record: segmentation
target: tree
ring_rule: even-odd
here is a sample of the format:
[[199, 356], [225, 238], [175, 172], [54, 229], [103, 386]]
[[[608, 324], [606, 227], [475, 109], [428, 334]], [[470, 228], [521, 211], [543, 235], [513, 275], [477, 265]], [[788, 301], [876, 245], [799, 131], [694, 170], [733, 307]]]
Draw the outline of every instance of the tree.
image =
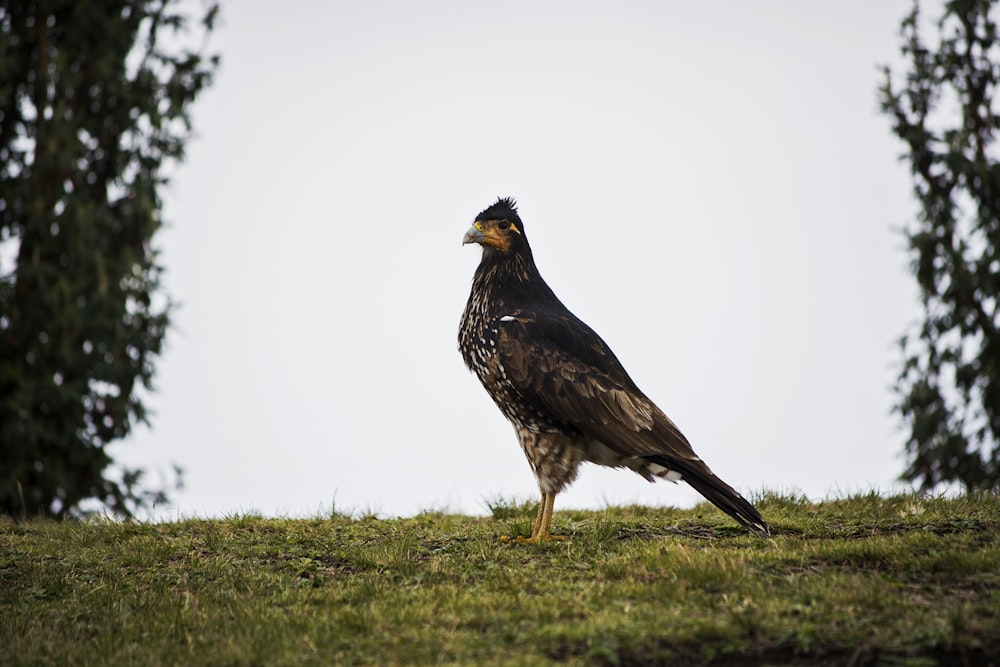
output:
[[[68, 0], [0, 0], [0, 514], [67, 517], [81, 514], [89, 501], [126, 517], [164, 494], [140, 486], [141, 470], [126, 470], [115, 479], [107, 445], [128, 435], [134, 424], [148, 421], [141, 390], [149, 390], [169, 319], [170, 303], [160, 288], [161, 267], [152, 241], [161, 224], [161, 193], [169, 166], [181, 159], [190, 130], [189, 106], [212, 79], [219, 58], [182, 46], [190, 36], [190, 19], [169, 0], [113, 0], [91, 3]], [[199, 25], [204, 39], [212, 31], [218, 7], [210, 5]]]
[[892, 120], [894, 133], [906, 144], [904, 159], [909, 162], [920, 209], [917, 220], [905, 231], [914, 273], [922, 294], [923, 318], [917, 329], [901, 339], [903, 362], [896, 386], [897, 410], [909, 431], [906, 447], [909, 464], [902, 477], [928, 490], [941, 484], [956, 483], [968, 489], [994, 489], [1000, 486], [1000, 333], [997, 306], [1000, 293], [1000, 169], [995, 142], [999, 123], [993, 107], [1000, 75], [1000, 45], [992, 12], [995, 0], [954, 0], [947, 2], [937, 26], [937, 46], [931, 49], [920, 37], [918, 5], [902, 23], [902, 53], [908, 62], [903, 83], [897, 88], [888, 67], [880, 94], [881, 108]]

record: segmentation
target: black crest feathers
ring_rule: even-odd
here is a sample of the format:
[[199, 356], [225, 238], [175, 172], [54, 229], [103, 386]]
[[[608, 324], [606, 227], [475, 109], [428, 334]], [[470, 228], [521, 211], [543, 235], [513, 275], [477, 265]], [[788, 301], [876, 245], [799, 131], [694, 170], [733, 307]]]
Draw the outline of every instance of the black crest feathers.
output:
[[476, 217], [476, 221], [499, 220], [506, 220], [517, 223], [520, 228], [522, 224], [517, 211], [517, 204], [513, 197], [499, 197], [495, 203], [481, 212]]

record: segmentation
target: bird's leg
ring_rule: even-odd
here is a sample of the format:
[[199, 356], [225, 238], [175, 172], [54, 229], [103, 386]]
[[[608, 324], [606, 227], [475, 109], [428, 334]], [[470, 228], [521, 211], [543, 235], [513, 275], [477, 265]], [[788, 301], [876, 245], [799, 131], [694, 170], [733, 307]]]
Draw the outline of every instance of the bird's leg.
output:
[[531, 537], [531, 539], [537, 539], [540, 532], [545, 511], [547, 494], [543, 493], [538, 512], [534, 522]]
[[506, 543], [512, 540], [519, 542], [534, 542], [538, 541], [538, 536], [540, 532], [547, 503], [546, 499], [548, 495], [543, 492], [538, 512], [533, 525], [531, 537], [527, 538], [523, 536], [518, 536], [514, 538], [506, 535], [500, 537], [502, 542]]
[[[540, 507], [533, 525], [532, 533], [531, 537], [517, 536], [514, 541], [522, 543], [535, 543], [547, 541], [563, 541], [566, 537], [559, 535], [555, 536], [551, 535], [551, 525], [553, 514], [555, 494], [551, 494], [543, 492]], [[509, 542], [513, 539], [508, 536], [502, 536], [500, 541], [505, 543]]]
[[543, 504], [540, 529], [536, 538], [537, 541], [565, 540], [564, 536], [555, 536], [551, 535], [551, 525], [554, 512], [554, 502], [556, 493], [546, 494], [543, 500]]
[[565, 537], [551, 535], [551, 525], [554, 509], [554, 505], [555, 493], [542, 493], [541, 507], [535, 521], [531, 538], [518, 537], [516, 541], [520, 542], [535, 543], [555, 540], [562, 541]]

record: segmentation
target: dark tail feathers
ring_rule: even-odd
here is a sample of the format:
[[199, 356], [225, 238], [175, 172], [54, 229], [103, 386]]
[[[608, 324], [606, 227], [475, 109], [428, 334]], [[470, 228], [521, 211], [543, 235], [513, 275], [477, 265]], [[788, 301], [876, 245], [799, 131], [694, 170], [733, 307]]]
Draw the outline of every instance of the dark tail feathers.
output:
[[770, 535], [770, 527], [754, 506], [731, 487], [711, 472], [700, 460], [690, 467], [676, 460], [657, 462], [682, 474], [682, 479], [712, 503], [747, 529]]

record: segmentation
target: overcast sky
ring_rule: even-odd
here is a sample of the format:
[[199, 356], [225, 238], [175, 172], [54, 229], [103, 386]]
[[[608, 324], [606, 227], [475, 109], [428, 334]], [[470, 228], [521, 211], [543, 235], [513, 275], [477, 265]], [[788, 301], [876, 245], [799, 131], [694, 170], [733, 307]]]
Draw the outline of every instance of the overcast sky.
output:
[[[795, 492], [817, 499], [873, 489], [889, 491], [903, 468], [903, 432], [891, 411], [898, 352], [895, 341], [921, 314], [900, 231], [915, 211], [901, 149], [876, 107], [881, 64], [898, 62], [898, 24], [911, 5], [908, 1], [789, 2], [371, 2], [227, 3], [211, 46], [224, 57], [218, 78], [193, 109], [196, 134], [166, 196], [167, 229], [158, 237], [169, 293], [179, 304], [151, 397], [152, 425], [111, 450], [119, 461], [148, 467], [153, 481], [174, 462], [186, 469], [186, 487], [159, 516], [311, 515], [336, 509], [408, 516], [425, 509], [484, 514], [488, 498], [535, 499], [537, 486], [509, 425], [461, 361], [456, 328], [481, 251], [460, 241], [475, 215], [501, 195], [516, 197], [540, 271], [563, 301], [607, 340], [637, 383], [680, 427], [715, 473], [744, 492]], [[597, 508], [613, 503], [690, 506], [700, 497], [684, 484], [649, 484], [632, 473], [588, 467], [555, 508]]]

